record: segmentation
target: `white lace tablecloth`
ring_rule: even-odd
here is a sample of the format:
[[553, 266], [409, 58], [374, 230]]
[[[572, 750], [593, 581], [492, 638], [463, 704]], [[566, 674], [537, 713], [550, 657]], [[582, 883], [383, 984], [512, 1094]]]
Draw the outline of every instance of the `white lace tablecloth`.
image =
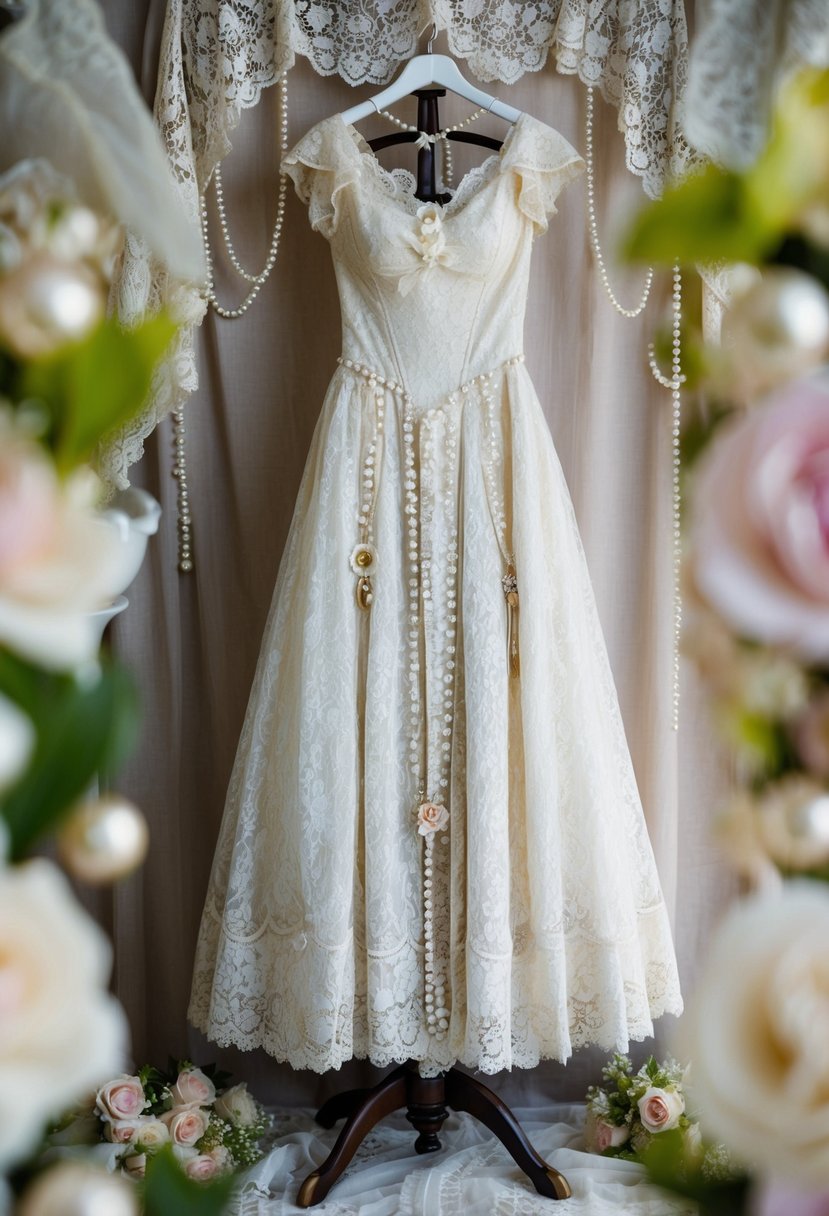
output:
[[[383, 1121], [364, 1141], [356, 1157], [325, 1202], [310, 1210], [323, 1216], [470, 1216], [616, 1216], [622, 1211], [631, 1216], [696, 1216], [696, 1205], [666, 1195], [647, 1183], [642, 1168], [632, 1163], [591, 1155], [581, 1150], [584, 1107], [561, 1105], [514, 1111], [540, 1154], [567, 1177], [574, 1194], [570, 1200], [558, 1202], [540, 1197], [497, 1140], [468, 1115], [450, 1115], [441, 1133], [443, 1151], [423, 1158], [414, 1153], [415, 1133], [401, 1112]], [[245, 1186], [234, 1210], [234, 1216], [287, 1216], [301, 1211], [294, 1202], [301, 1180], [325, 1160], [342, 1125], [325, 1132], [315, 1124], [311, 1111], [278, 1112], [270, 1150], [260, 1163], [247, 1172]]]

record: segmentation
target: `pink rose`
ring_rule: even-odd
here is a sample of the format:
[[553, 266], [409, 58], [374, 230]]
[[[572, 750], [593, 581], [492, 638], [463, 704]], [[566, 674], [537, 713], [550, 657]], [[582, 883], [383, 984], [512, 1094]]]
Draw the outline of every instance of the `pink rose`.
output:
[[161, 1120], [168, 1127], [173, 1144], [184, 1146], [192, 1146], [204, 1136], [208, 1123], [208, 1115], [196, 1106], [186, 1106], [184, 1107], [175, 1107], [161, 1116]]
[[651, 1086], [638, 1101], [639, 1114], [642, 1124], [648, 1132], [655, 1133], [669, 1130], [676, 1127], [685, 1108], [684, 1097], [677, 1090], [668, 1090]]
[[204, 1181], [214, 1178], [219, 1172], [219, 1165], [212, 1154], [200, 1154], [185, 1163], [184, 1171], [187, 1176], [198, 1181]]
[[108, 1120], [105, 1125], [104, 1130], [105, 1139], [112, 1143], [125, 1144], [132, 1143], [138, 1135], [141, 1125], [141, 1119], [128, 1119]]
[[419, 806], [417, 819], [418, 823], [418, 834], [425, 836], [445, 828], [449, 821], [449, 812], [445, 806], [429, 802], [424, 802]]
[[232, 1171], [233, 1167], [233, 1158], [229, 1149], [222, 1145], [219, 1145], [211, 1150], [207, 1155], [213, 1159], [216, 1165], [218, 1173], [227, 1173]]
[[694, 489], [692, 529], [694, 573], [699, 591], [732, 627], [747, 638], [792, 648], [809, 661], [829, 658], [829, 377], [806, 378], [787, 386], [761, 406], [725, 425], [700, 464]]
[[788, 1185], [769, 1182], [758, 1185], [754, 1191], [750, 1208], [751, 1216], [829, 1216], [829, 1190], [820, 1193], [797, 1190]]
[[601, 1154], [611, 1148], [620, 1147], [627, 1142], [630, 1136], [630, 1128], [626, 1125], [616, 1126], [599, 1117], [594, 1116], [589, 1120], [586, 1132], [586, 1137], [590, 1151]]
[[58, 483], [51, 467], [34, 446], [15, 441], [4, 434], [0, 448], [0, 578], [11, 573], [16, 566], [38, 558], [41, 553], [51, 546], [59, 527], [59, 504]]
[[186, 1106], [191, 1105], [208, 1106], [215, 1100], [216, 1090], [212, 1081], [199, 1068], [192, 1068], [180, 1072], [176, 1082], [171, 1089], [174, 1106]]
[[136, 1076], [125, 1076], [111, 1080], [96, 1093], [96, 1105], [104, 1118], [112, 1121], [136, 1119], [143, 1111], [146, 1103], [146, 1098], [140, 1079]]

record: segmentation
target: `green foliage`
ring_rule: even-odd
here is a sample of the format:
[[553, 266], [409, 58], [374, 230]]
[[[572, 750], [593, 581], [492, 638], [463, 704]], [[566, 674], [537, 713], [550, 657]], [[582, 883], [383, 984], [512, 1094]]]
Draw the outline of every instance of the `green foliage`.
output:
[[790, 81], [781, 94], [768, 144], [755, 163], [742, 174], [709, 166], [666, 191], [662, 199], [645, 208], [636, 219], [624, 245], [628, 258], [666, 264], [726, 261], [759, 263], [774, 255], [787, 235], [799, 232], [811, 208], [829, 204], [829, 70], [804, 70]]
[[141, 1188], [144, 1216], [222, 1216], [228, 1210], [234, 1186], [233, 1176], [226, 1176], [210, 1182], [198, 1182], [187, 1178], [175, 1158], [170, 1147], [166, 1146], [147, 1159], [146, 1176]]
[[102, 664], [89, 679], [40, 670], [8, 652], [0, 649], [0, 691], [30, 716], [36, 728], [36, 745], [30, 764], [20, 779], [0, 800], [0, 814], [7, 824], [11, 840], [11, 858], [22, 859], [40, 836], [55, 826], [67, 809], [86, 791], [95, 776], [113, 771], [130, 751], [139, 719], [133, 680], [123, 668], [110, 663]]
[[169, 345], [176, 327], [166, 314], [160, 314], [127, 331], [113, 318], [107, 319], [84, 341], [63, 347], [50, 357], [32, 361], [17, 368], [10, 378], [8, 393], [12, 401], [43, 410], [45, 430], [44, 439], [52, 451], [59, 471], [65, 472], [88, 459], [99, 442], [138, 413], [145, 402], [155, 367]]
[[682, 1133], [677, 1129], [653, 1136], [641, 1156], [651, 1181], [664, 1189], [698, 1202], [700, 1216], [742, 1216], [747, 1210], [749, 1181], [744, 1175], [728, 1174], [722, 1169], [722, 1152], [715, 1147], [705, 1146], [697, 1161], [689, 1162], [684, 1148]]

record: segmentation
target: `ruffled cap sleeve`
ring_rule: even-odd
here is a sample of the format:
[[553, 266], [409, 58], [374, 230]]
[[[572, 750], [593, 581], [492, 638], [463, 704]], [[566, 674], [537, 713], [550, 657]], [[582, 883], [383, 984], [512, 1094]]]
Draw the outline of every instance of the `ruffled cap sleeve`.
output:
[[520, 121], [521, 125], [504, 153], [502, 168], [513, 173], [516, 184], [516, 203], [519, 209], [533, 224], [536, 234], [546, 231], [549, 217], [556, 212], [555, 202], [561, 190], [585, 170], [585, 162], [573, 146], [555, 129], [525, 114]]
[[282, 163], [283, 171], [293, 180], [298, 197], [308, 206], [311, 225], [330, 240], [338, 226], [343, 204], [342, 191], [357, 181], [360, 154], [350, 132], [343, 123], [339, 115], [334, 115], [310, 129], [286, 156]]

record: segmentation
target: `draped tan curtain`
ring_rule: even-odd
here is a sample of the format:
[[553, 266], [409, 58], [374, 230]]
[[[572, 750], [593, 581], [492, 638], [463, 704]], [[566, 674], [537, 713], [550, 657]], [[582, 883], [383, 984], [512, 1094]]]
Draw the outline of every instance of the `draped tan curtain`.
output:
[[[312, 431], [339, 349], [339, 313], [327, 245], [309, 227], [305, 211], [291, 195], [276, 269], [250, 312], [241, 321], [206, 320], [198, 338], [199, 390], [187, 412], [187, 450], [196, 570], [185, 577], [176, 572], [176, 512], [169, 421], [156, 430], [132, 479], [155, 494], [164, 508], [161, 530], [129, 595], [130, 607], [113, 629], [114, 650], [136, 671], [145, 713], [141, 745], [119, 778], [119, 788], [141, 805], [151, 822], [153, 845], [147, 866], [95, 907], [116, 941], [115, 987], [132, 1021], [136, 1059], [164, 1062], [169, 1053], [221, 1060], [267, 1100], [308, 1103], [374, 1070], [356, 1063], [325, 1079], [277, 1065], [262, 1053], [219, 1052], [187, 1030], [185, 1018], [194, 944], [224, 797], [275, 579]], [[699, 692], [684, 668], [680, 732], [671, 730], [672, 650], [670, 400], [648, 371], [645, 347], [666, 302], [663, 283], [640, 319], [626, 321], [612, 310], [588, 252], [583, 178], [561, 196], [559, 214], [536, 246], [526, 332], [527, 360], [571, 488], [591, 570], [645, 810], [675, 928], [686, 994], [692, 991], [696, 962], [731, 885], [710, 838], [710, 821], [723, 785]], [[233, 240], [245, 266], [258, 269], [264, 260], [275, 213], [278, 166], [276, 94], [271, 88], [256, 109], [245, 113], [223, 170]], [[643, 271], [621, 271], [608, 255], [625, 217], [641, 199], [641, 183], [626, 171], [616, 114], [597, 99], [597, 202], [614, 285], [626, 304], [639, 299]], [[584, 87], [548, 66], [496, 92], [558, 128], [583, 150]], [[129, 56], [150, 102], [155, 89], [164, 0], [106, 0], [109, 30]], [[370, 94], [372, 88], [351, 89], [337, 77], [320, 78], [301, 60], [289, 75], [291, 143], [317, 120]], [[583, 1051], [565, 1068], [552, 1064], [495, 1080], [508, 1102], [580, 1096], [596, 1071], [598, 1056]], [[469, 104], [447, 97], [443, 121], [454, 121], [470, 112]], [[239, 280], [221, 275], [220, 296], [236, 303], [241, 296]], [[411, 164], [412, 150], [399, 147], [383, 154], [386, 165]], [[475, 151], [455, 145], [456, 175], [474, 163]], [[378, 118], [365, 134], [390, 130]], [[497, 124], [488, 119], [477, 127], [497, 133]]]

